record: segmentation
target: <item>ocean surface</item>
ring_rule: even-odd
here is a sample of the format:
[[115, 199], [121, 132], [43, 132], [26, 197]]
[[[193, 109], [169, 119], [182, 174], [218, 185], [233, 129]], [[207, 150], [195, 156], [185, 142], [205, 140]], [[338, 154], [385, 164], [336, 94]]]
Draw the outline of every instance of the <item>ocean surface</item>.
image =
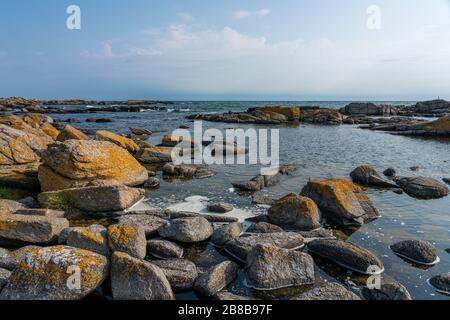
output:
[[[302, 125], [294, 127], [277, 126], [280, 131], [280, 163], [296, 164], [299, 168], [292, 176], [284, 177], [279, 185], [263, 190], [261, 194], [280, 197], [289, 192], [299, 193], [310, 177], [322, 179], [335, 177], [348, 178], [351, 171], [360, 164], [371, 164], [380, 172], [389, 167], [395, 167], [400, 175], [410, 176], [421, 175], [437, 178], [450, 177], [450, 140], [414, 138], [364, 130], [351, 125], [333, 126]], [[450, 248], [450, 197], [437, 200], [419, 200], [387, 190], [367, 188], [367, 192], [381, 213], [380, 218], [359, 228], [347, 229], [332, 226], [339, 237], [359, 244], [375, 252], [383, 262], [386, 270], [382, 276], [400, 281], [415, 299], [450, 299], [450, 297], [437, 292], [427, 284], [427, 279], [435, 275], [450, 271], [450, 253], [444, 251]], [[55, 119], [61, 120], [74, 119], [73, 125], [89, 132], [104, 129], [127, 134], [129, 127], [141, 127], [155, 132], [148, 142], [159, 144], [164, 133], [170, 132], [182, 125], [193, 126], [185, 117], [194, 113], [219, 113], [231, 111], [243, 111], [250, 107], [269, 105], [293, 105], [338, 108], [345, 106], [348, 102], [268, 102], [177, 102], [163, 111], [147, 111], [139, 113], [114, 113], [51, 115]], [[249, 179], [259, 174], [259, 167], [250, 165], [215, 165], [210, 167], [217, 173], [214, 177], [203, 180], [179, 181], [163, 181], [160, 170], [156, 176], [162, 180], [160, 189], [148, 194], [147, 199], [139, 207], [170, 207], [186, 211], [205, 212], [205, 201], [223, 201], [233, 204], [237, 210], [232, 213], [242, 219], [265, 212], [267, 207], [251, 205], [251, 194], [242, 194], [234, 191], [230, 182]], [[420, 239], [430, 241], [437, 249], [441, 262], [434, 267], [425, 268], [412, 265], [396, 256], [389, 248], [392, 243], [407, 239]], [[323, 279], [339, 281], [357, 290], [358, 285], [365, 283], [366, 278], [315, 257], [317, 275]], [[188, 257], [207, 267], [212, 263], [229, 257], [209, 245], [197, 245], [187, 250]], [[227, 288], [233, 292], [247, 294], [262, 298], [289, 298], [305, 289], [301, 288], [269, 292], [255, 292], [243, 286], [243, 274]], [[267, 128], [267, 126], [241, 125], [203, 122], [204, 128]], [[86, 118], [112, 118], [113, 123], [86, 123]], [[195, 299], [199, 298], [192, 292], [178, 295], [180, 298]], [[413, 166], [419, 166], [420, 170], [416, 172], [409, 170]], [[386, 102], [397, 104], [411, 104], [414, 102]]]

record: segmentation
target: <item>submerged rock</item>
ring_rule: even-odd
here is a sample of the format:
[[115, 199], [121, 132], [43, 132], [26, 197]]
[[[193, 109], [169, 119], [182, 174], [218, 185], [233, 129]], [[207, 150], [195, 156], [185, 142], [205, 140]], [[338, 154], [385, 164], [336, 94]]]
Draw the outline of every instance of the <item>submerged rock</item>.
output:
[[86, 212], [92, 213], [113, 212], [126, 210], [141, 200], [144, 194], [144, 189], [131, 188], [123, 185], [116, 185], [114, 186], [100, 186], [77, 188], [67, 189], [59, 191], [43, 192], [38, 195], [38, 200], [42, 207], [46, 208], [67, 210], [76, 209]]
[[[38, 248], [34, 249], [20, 262], [18, 266], [13, 272], [6, 285], [0, 294], [0, 300], [77, 300], [85, 297], [96, 289], [104, 280], [108, 275], [108, 260], [104, 256], [88, 251], [65, 246], [54, 246], [56, 247]], [[80, 281], [74, 281], [74, 273], [79, 271]]]
[[159, 259], [178, 259], [182, 257], [184, 252], [183, 248], [172, 242], [163, 240], [148, 240], [147, 243], [147, 254], [150, 254]]
[[322, 257], [331, 260], [345, 268], [355, 271], [362, 274], [381, 274], [384, 270], [384, 266], [380, 259], [372, 252], [356, 244], [337, 240], [317, 239], [308, 243], [307, 247], [309, 251]]
[[154, 177], [150, 177], [144, 184], [143, 187], [147, 189], [156, 189], [160, 187], [160, 180], [158, 178]]
[[128, 254], [133, 257], [140, 259], [144, 259], [146, 255], [146, 250], [147, 244], [144, 231], [140, 228], [127, 225], [123, 224], [115, 224], [117, 225], [112, 225], [107, 229], [108, 235], [109, 245], [112, 252], [120, 251]]
[[194, 290], [206, 296], [212, 296], [223, 289], [234, 280], [237, 276], [239, 270], [239, 266], [235, 263], [230, 261], [225, 261], [213, 267], [209, 270], [198, 277], [194, 285]]
[[238, 222], [234, 222], [236, 223], [231, 223], [220, 227], [214, 230], [213, 236], [212, 237], [212, 241], [214, 245], [219, 246], [223, 246], [228, 242], [237, 238], [242, 234], [242, 224]]
[[310, 198], [299, 196], [293, 193], [291, 193], [277, 201], [268, 211], [268, 216], [271, 223], [287, 228], [308, 231], [316, 229], [321, 226], [320, 222], [321, 218], [318, 207]]
[[430, 243], [426, 241], [420, 240], [404, 240], [391, 245], [391, 250], [395, 253], [401, 257], [406, 259], [412, 262], [425, 265], [433, 265], [439, 263], [439, 257], [437, 256], [437, 252], [434, 246]]
[[331, 179], [327, 180], [310, 180], [300, 193], [304, 196], [312, 199], [318, 206], [324, 215], [335, 222], [344, 225], [359, 225], [364, 224], [365, 220], [372, 219], [379, 217], [379, 213], [368, 196], [363, 193], [362, 189], [350, 181], [342, 179]]
[[123, 252], [115, 252], [112, 257], [111, 280], [112, 293], [115, 300], [174, 300], [175, 298], [171, 286], [164, 273], [159, 267], [149, 262], [134, 258]]
[[277, 233], [285, 231], [280, 227], [276, 225], [264, 222], [260, 222], [252, 225], [247, 229], [247, 233]]
[[123, 184], [129, 186], [133, 186], [142, 185], [148, 178], [148, 171], [142, 166], [125, 150], [110, 142], [104, 141], [96, 141], [70, 140], [63, 143], [58, 143], [50, 145], [43, 155], [43, 164], [39, 168], [39, 179], [43, 192], [97, 185], [112, 185]]
[[394, 183], [381, 177], [381, 176], [372, 166], [368, 165], [362, 165], [357, 168], [353, 171], [352, 171], [350, 175], [354, 183], [358, 183], [363, 185], [372, 186], [392, 188], [398, 188], [398, 186]]
[[272, 244], [285, 249], [298, 249], [304, 247], [304, 238], [300, 234], [289, 232], [283, 232], [279, 233], [261, 234], [244, 235], [237, 239], [228, 242], [225, 247], [226, 252], [242, 262], [246, 262], [248, 253], [258, 244]]
[[408, 194], [413, 197], [423, 199], [433, 199], [440, 198], [444, 197], [448, 195], [450, 191], [448, 187], [440, 182], [432, 178], [424, 177], [398, 177], [393, 180]]
[[396, 176], [396, 172], [395, 168], [389, 167], [391, 168], [386, 169], [383, 173], [385, 176], [390, 177], [394, 177]]
[[188, 260], [182, 259], [172, 259], [170, 260], [157, 260], [150, 262], [157, 266], [162, 270], [169, 282], [174, 292], [191, 291], [198, 276], [197, 268], [194, 263]]
[[439, 292], [449, 295], [450, 293], [450, 272], [446, 273], [445, 273], [432, 277], [429, 281], [430, 285], [431, 285]]
[[31, 216], [14, 214], [12, 215], [0, 215], [0, 237], [5, 239], [16, 240], [32, 243], [49, 243], [56, 240], [60, 232], [65, 228], [69, 226], [69, 221], [64, 218], [55, 218], [39, 216]]
[[385, 281], [383, 278], [380, 289], [370, 289], [366, 286], [362, 287], [361, 293], [362, 297], [366, 300], [412, 300], [412, 298], [408, 291], [403, 285], [396, 281]]
[[246, 278], [246, 285], [257, 290], [272, 290], [295, 286], [299, 286], [314, 283], [315, 278], [314, 271], [314, 262], [311, 256], [305, 253], [296, 251], [279, 248], [275, 245], [261, 244], [257, 244], [250, 252], [247, 257], [247, 261], [245, 270]]
[[350, 300], [348, 301], [357, 300], [361, 300], [357, 295], [350, 291], [339, 283], [334, 282], [318, 286], [302, 294], [294, 299], [295, 300], [310, 301], [308, 300], [323, 301], [343, 301]]
[[193, 243], [205, 241], [211, 237], [214, 231], [210, 222], [204, 218], [200, 217], [195, 217], [191, 218], [183, 218], [171, 220], [168, 224], [160, 227], [158, 231], [161, 237], [166, 238], [184, 243]]

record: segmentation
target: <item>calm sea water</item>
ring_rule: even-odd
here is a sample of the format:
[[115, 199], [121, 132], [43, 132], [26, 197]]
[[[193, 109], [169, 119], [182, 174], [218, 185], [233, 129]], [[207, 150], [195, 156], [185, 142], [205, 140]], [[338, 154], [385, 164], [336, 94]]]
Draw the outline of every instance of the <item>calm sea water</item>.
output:
[[[433, 177], [439, 180], [450, 175], [450, 141], [404, 137], [359, 129], [355, 126], [327, 126], [301, 125], [297, 127], [280, 127], [280, 163], [295, 163], [299, 169], [293, 176], [283, 179], [280, 184], [261, 192], [270, 196], [279, 197], [289, 192], [299, 193], [310, 177], [319, 178], [349, 178], [349, 173], [358, 165], [368, 163], [381, 172], [388, 167], [395, 167], [400, 175], [421, 175]], [[398, 280], [407, 288], [415, 299], [450, 299], [450, 297], [437, 293], [425, 281], [435, 275], [450, 271], [450, 254], [444, 251], [450, 247], [450, 197], [437, 200], [417, 200], [405, 195], [399, 195], [387, 190], [368, 188], [367, 192], [381, 213], [382, 217], [358, 229], [348, 230], [336, 229], [336, 234], [345, 239], [360, 244], [376, 253], [382, 259], [386, 269], [384, 276]], [[128, 127], [142, 127], [155, 132], [149, 142], [159, 143], [163, 134], [171, 131], [183, 124], [193, 126], [185, 117], [193, 113], [240, 111], [259, 105], [315, 105], [323, 107], [340, 108], [349, 102], [178, 102], [166, 111], [148, 111], [140, 113], [107, 113], [87, 115], [51, 115], [57, 119], [75, 118], [78, 122], [74, 126], [93, 132], [101, 128], [128, 134]], [[237, 193], [230, 190], [232, 181], [249, 179], [258, 174], [260, 168], [253, 166], [211, 166], [217, 175], [207, 180], [178, 181], [162, 181], [161, 189], [148, 194], [147, 205], [163, 207], [174, 206], [179, 209], [200, 211], [205, 208], [201, 197], [216, 201], [227, 201], [239, 209], [238, 216], [250, 216], [265, 212], [266, 208], [252, 205], [250, 195]], [[435, 244], [442, 262], [433, 267], [426, 269], [411, 265], [392, 253], [389, 248], [390, 243], [407, 239], [423, 239]], [[315, 258], [318, 277], [330, 280], [337, 280], [348, 285], [357, 285], [366, 279], [326, 261]], [[206, 267], [213, 261], [219, 261], [225, 257], [214, 248], [205, 245], [190, 248], [187, 253], [191, 259]], [[264, 298], [288, 298], [305, 288], [274, 292], [258, 293], [242, 287], [242, 274], [228, 289], [234, 292], [249, 294]], [[89, 117], [108, 117], [114, 119], [113, 123], [100, 124], [84, 122]], [[205, 123], [203, 127], [224, 129], [239, 127], [235, 124]], [[183, 298], [196, 299], [196, 295], [191, 292], [179, 296]], [[420, 172], [409, 171], [411, 166], [420, 166]], [[243, 128], [251, 128], [251, 125], [238, 125]], [[398, 104], [409, 104], [412, 102], [394, 102]]]

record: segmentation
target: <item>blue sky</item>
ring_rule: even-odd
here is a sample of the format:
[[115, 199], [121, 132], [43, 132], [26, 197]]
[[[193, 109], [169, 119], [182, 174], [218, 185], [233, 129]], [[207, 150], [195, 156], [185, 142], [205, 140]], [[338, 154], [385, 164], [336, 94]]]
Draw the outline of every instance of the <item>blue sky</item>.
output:
[[[434, 98], [438, 96], [450, 99], [450, 0], [386, 0], [382, 1], [348, 0], [344, 1], [322, 0], [245, 1], [167, 0], [73, 0], [69, 1], [55, 0], [13, 0], [0, 3], [0, 97], [17, 95], [40, 98], [70, 98], [121, 99], [134, 98], [214, 100], [263, 100], [267, 99], [318, 100], [410, 100]], [[74, 4], [81, 8], [81, 30], [66, 29], [67, 7]], [[367, 22], [371, 17], [366, 10], [372, 5], [377, 5], [381, 12], [380, 29], [368, 29]]]

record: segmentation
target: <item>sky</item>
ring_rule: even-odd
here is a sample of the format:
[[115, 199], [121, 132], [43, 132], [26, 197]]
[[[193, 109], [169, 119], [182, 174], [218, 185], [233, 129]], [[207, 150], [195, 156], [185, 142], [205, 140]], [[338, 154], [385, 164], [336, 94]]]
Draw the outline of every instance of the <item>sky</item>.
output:
[[[209, 1], [203, 0], [39, 0], [8, 0], [0, 3], [0, 96], [22, 96], [43, 99], [63, 98], [110, 99], [225, 100], [420, 100], [440, 97], [450, 99], [450, 0], [282, 0]], [[77, 5], [81, 11], [80, 29], [71, 30], [67, 28], [67, 7]]]

